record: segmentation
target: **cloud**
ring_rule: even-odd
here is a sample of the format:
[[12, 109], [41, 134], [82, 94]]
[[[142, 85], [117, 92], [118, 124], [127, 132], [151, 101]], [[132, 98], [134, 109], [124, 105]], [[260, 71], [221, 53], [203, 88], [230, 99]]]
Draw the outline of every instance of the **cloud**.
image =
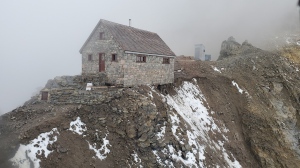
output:
[[100, 18], [123, 24], [128, 25], [128, 19], [132, 19], [132, 26], [158, 33], [177, 55], [194, 55], [194, 45], [201, 43], [206, 46], [206, 52], [211, 54], [215, 60], [218, 56], [221, 43], [230, 36], [234, 36], [239, 43], [247, 39], [251, 43], [259, 47], [263, 47], [268, 39], [276, 34], [295, 29], [299, 27], [297, 1], [267, 0], [253, 0], [249, 1], [233, 0], [197, 0], [163, 0], [155, 0], [149, 1], [131, 0], [125, 1], [121, 0], [101, 1], [95, 0], [85, 1], [59, 0], [47, 1], [32, 0], [24, 1], [11, 0], [11, 1], [0, 1], [0, 46], [0, 76], [1, 80], [0, 95], [0, 105], [3, 111], [7, 112], [21, 105], [32, 96], [37, 87], [44, 86], [48, 79], [63, 75], [75, 75], [81, 73], [81, 57], [79, 53], [80, 48], [95, 26]]

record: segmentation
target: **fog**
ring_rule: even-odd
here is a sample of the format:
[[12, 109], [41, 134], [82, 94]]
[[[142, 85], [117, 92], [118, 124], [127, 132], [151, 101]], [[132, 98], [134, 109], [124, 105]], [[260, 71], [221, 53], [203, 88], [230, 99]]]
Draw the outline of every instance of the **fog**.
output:
[[230, 36], [234, 36], [238, 42], [248, 41], [254, 45], [264, 48], [269, 39], [278, 34], [297, 29], [299, 24], [297, 1], [293, 0], [212, 0], [154, 0], [150, 1], [132, 0], [116, 0], [104, 1], [94, 0], [82, 1], [66, 0], [62, 1], [56, 0], [49, 1], [31, 0], [22, 1], [11, 0], [7, 1], [0, 1], [0, 81], [0, 113], [8, 112], [21, 105], [46, 84], [47, 80], [62, 75], [76, 75], [81, 73], [81, 57], [79, 50], [99, 20], [104, 19], [123, 24], [128, 25], [128, 19], [132, 19], [132, 26], [158, 33], [161, 37], [177, 55], [186, 55], [193, 56], [195, 44], [205, 44], [206, 52], [212, 54], [214, 60], [218, 57], [221, 43]]

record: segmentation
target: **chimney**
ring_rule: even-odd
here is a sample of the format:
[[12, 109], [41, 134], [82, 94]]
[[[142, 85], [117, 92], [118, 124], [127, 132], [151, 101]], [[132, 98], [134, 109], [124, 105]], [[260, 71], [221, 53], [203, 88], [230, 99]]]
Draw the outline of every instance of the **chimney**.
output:
[[129, 27], [131, 27], [131, 19], [129, 19]]

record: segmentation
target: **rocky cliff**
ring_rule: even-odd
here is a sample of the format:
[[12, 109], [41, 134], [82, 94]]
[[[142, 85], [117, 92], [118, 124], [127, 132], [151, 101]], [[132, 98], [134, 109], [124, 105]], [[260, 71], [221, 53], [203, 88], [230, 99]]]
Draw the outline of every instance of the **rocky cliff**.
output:
[[[224, 43], [223, 52], [219, 61], [213, 62], [196, 61], [185, 59], [177, 59], [176, 63], [175, 80], [173, 84], [157, 86], [142, 86], [130, 88], [124, 88], [96, 89], [87, 94], [80, 85], [74, 85], [74, 80], [79, 78], [62, 77], [52, 81], [46, 85], [46, 89], [59, 88], [65, 98], [76, 95], [88, 96], [82, 102], [75, 99], [69, 99], [65, 102], [61, 97], [49, 102], [38, 101], [38, 95], [24, 105], [0, 117], [0, 167], [172, 167], [296, 167], [300, 166], [299, 134], [300, 122], [299, 109], [300, 82], [299, 75], [299, 65], [293, 59], [298, 52], [292, 48], [277, 52], [269, 52], [256, 48], [247, 42], [240, 44], [229, 39], [230, 44]], [[93, 95], [102, 95], [100, 100]], [[70, 95], [70, 86], [73, 90]]]

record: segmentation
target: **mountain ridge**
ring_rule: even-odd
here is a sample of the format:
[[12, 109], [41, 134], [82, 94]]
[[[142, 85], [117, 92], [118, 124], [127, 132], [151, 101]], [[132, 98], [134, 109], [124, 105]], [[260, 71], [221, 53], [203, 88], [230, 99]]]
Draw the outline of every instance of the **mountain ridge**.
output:
[[[111, 88], [112, 90], [103, 89], [98, 91], [106, 95], [103, 101], [89, 104], [69, 103], [54, 104], [36, 101], [37, 97], [9, 113], [2, 115], [0, 119], [0, 142], [1, 155], [0, 163], [8, 167], [13, 162], [15, 166], [38, 164], [42, 167], [165, 167], [267, 167], [297, 167], [300, 163], [299, 136], [299, 101], [300, 85], [298, 64], [285, 55], [286, 52], [269, 52], [258, 49], [245, 43], [239, 46], [242, 51], [234, 51], [234, 56], [211, 62], [194, 61], [187, 59], [176, 59], [175, 82], [168, 85], [154, 86], [148, 85], [130, 88]], [[25, 157], [15, 153], [22, 147], [26, 151], [26, 145], [40, 150], [36, 158]], [[33, 141], [41, 136], [50, 137], [43, 149], [41, 143]]]

